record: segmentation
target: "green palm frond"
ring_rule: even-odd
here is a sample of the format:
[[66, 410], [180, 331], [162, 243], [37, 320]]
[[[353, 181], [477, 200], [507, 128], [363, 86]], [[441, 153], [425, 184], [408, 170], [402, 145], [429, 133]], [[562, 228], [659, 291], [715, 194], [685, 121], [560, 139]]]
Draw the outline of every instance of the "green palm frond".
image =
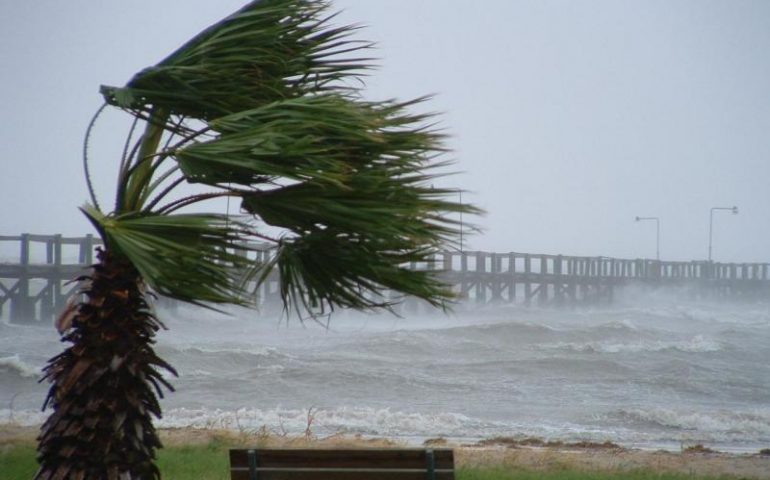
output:
[[152, 215], [122, 218], [103, 217], [92, 208], [85, 206], [82, 211], [99, 227], [108, 248], [123, 255], [134, 265], [150, 288], [155, 292], [176, 299], [197, 304], [206, 303], [228, 303], [244, 305], [250, 303], [242, 283], [243, 272], [254, 267], [255, 261], [247, 256], [249, 252], [255, 251], [255, 244], [245, 243], [249, 236], [244, 224], [228, 219], [225, 215], [203, 214]]
[[430, 115], [408, 115], [405, 109], [421, 100], [402, 104], [386, 102], [379, 104], [357, 102], [336, 93], [275, 102], [260, 108], [236, 113], [210, 122], [210, 128], [221, 133], [215, 140], [191, 145], [174, 153], [187, 178], [191, 181], [214, 185], [228, 183], [251, 185], [269, 182], [278, 177], [297, 181], [318, 180], [333, 183], [343, 183], [347, 177], [364, 172], [376, 164], [387, 163], [391, 165], [426, 163], [420, 155], [440, 150], [441, 133], [419, 127], [429, 119]]
[[239, 11], [206, 29], [158, 64], [139, 72], [124, 88], [103, 87], [102, 92], [108, 103], [149, 116], [150, 106], [166, 108], [170, 113], [201, 119], [212, 119], [231, 113], [258, 107], [276, 100], [296, 97], [334, 87], [339, 89], [339, 82], [370, 68], [369, 59], [346, 57], [352, 52], [367, 48], [369, 44], [350, 40], [349, 36], [356, 28], [351, 26], [336, 28], [328, 27], [327, 2], [301, 0], [258, 0], [250, 3]]
[[394, 300], [380, 297], [384, 290], [390, 290], [392, 295], [409, 295], [421, 298], [436, 306], [444, 304], [454, 296], [436, 275], [436, 271], [410, 270], [410, 263], [430, 264], [434, 255], [453, 242], [462, 227], [449, 216], [449, 212], [478, 213], [474, 207], [446, 201], [443, 197], [452, 192], [412, 184], [426, 180], [420, 175], [394, 177], [380, 171], [378, 175], [356, 175], [343, 187], [305, 183], [279, 189], [245, 198], [243, 208], [261, 217], [264, 221], [287, 229], [295, 234], [282, 241], [272, 265], [280, 271], [281, 289], [286, 305], [316, 311], [337, 306], [355, 308], [388, 307]]
[[[439, 280], [432, 268], [424, 270], [415, 270], [408, 268], [411, 262], [434, 266], [432, 261], [434, 250], [427, 248], [406, 248], [410, 242], [396, 240], [389, 243], [381, 239], [374, 239], [361, 235], [346, 235], [327, 230], [318, 230], [304, 236], [286, 240], [282, 242], [272, 263], [264, 267], [264, 271], [270, 268], [277, 268], [280, 274], [281, 293], [287, 308], [294, 308], [300, 312], [323, 313], [336, 307], [353, 308], [389, 308], [406, 294], [425, 300], [435, 306], [446, 307], [446, 301], [454, 297], [449, 287]], [[385, 297], [386, 290], [391, 290], [392, 297]]]
[[[413, 185], [410, 177], [393, 178], [386, 168], [352, 176], [342, 185], [308, 182], [244, 196], [242, 207], [245, 211], [257, 215], [269, 224], [286, 228], [300, 234], [318, 229], [332, 228], [346, 233], [371, 232], [379, 236], [405, 237], [416, 243], [434, 240], [440, 241], [445, 234], [450, 236], [451, 230], [439, 227], [440, 223], [449, 222], [449, 216], [438, 216], [438, 210], [448, 211], [461, 209], [452, 203], [439, 199], [430, 200], [431, 189]], [[428, 224], [432, 219], [436, 222]]]
[[[261, 236], [251, 224], [231, 223], [220, 217], [176, 215], [177, 210], [217, 197], [236, 197], [245, 213], [283, 231], [279, 252], [268, 266], [251, 265], [252, 278], [263, 282], [272, 267], [280, 272], [286, 302], [305, 307], [357, 307], [387, 306], [391, 300], [375, 299], [382, 288], [422, 298], [439, 305], [452, 295], [430, 272], [408, 272], [406, 263], [427, 261], [433, 253], [453, 243], [459, 234], [458, 215], [480, 213], [475, 207], [454, 202], [458, 189], [432, 188], [448, 163], [441, 160], [444, 135], [433, 127], [434, 115], [413, 112], [427, 100], [373, 102], [364, 100], [354, 87], [371, 64], [361, 53], [371, 45], [351, 38], [357, 26], [332, 27], [327, 2], [315, 0], [258, 0], [203, 31], [159, 63], [138, 73], [122, 88], [102, 87], [106, 103], [126, 110], [146, 123], [145, 132], [122, 160], [114, 213], [91, 213], [110, 246], [131, 260], [156, 292], [192, 302], [242, 302], [244, 293], [233, 271], [250, 263], [231, 250], [235, 238]], [[205, 185], [213, 191], [180, 199], [174, 189], [186, 183]]]

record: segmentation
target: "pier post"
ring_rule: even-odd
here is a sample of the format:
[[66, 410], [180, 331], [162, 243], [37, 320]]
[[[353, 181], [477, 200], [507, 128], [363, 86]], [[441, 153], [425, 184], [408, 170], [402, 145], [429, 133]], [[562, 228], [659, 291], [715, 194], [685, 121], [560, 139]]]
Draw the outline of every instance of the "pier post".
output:
[[509, 303], [515, 302], [516, 298], [516, 255], [513, 253], [509, 253], [509, 268], [507, 277], [508, 293], [508, 299]]
[[491, 300], [494, 302], [498, 302], [502, 300], [503, 282], [500, 275], [502, 268], [502, 256], [496, 253], [490, 253], [492, 274], [490, 282], [491, 290]]
[[85, 238], [81, 239], [79, 246], [79, 263], [86, 265], [91, 265], [93, 262], [94, 238], [92, 234], [87, 234]]
[[40, 310], [40, 321], [54, 317], [63, 305], [62, 290], [61, 286], [62, 278], [61, 270], [62, 260], [62, 235], [58, 234], [46, 241], [46, 263], [53, 268], [45, 280], [46, 284], [43, 291], [39, 294]]
[[543, 255], [540, 255], [540, 277], [539, 290], [538, 301], [540, 305], [546, 304], [548, 300], [549, 290], [548, 273], [549, 273], [547, 256]]
[[476, 303], [482, 303], [486, 302], [486, 289], [487, 289], [485, 280], [486, 264], [486, 254], [480, 251], [476, 253]]
[[460, 253], [460, 273], [459, 278], [461, 297], [463, 300], [467, 300], [469, 296], [470, 285], [468, 279], [468, 253], [464, 251]]
[[11, 297], [10, 314], [11, 323], [28, 323], [34, 320], [32, 314], [31, 303], [29, 295], [30, 287], [29, 271], [30, 251], [30, 234], [22, 234], [20, 238], [20, 256], [19, 260], [20, 270], [15, 292]]
[[555, 300], [557, 305], [562, 305], [564, 302], [564, 292], [566, 288], [564, 282], [562, 275], [562, 271], [563, 255], [557, 255], [553, 260], [554, 288], [554, 294]]
[[528, 253], [524, 255], [524, 302], [528, 305], [532, 298], [532, 266], [530, 258]]

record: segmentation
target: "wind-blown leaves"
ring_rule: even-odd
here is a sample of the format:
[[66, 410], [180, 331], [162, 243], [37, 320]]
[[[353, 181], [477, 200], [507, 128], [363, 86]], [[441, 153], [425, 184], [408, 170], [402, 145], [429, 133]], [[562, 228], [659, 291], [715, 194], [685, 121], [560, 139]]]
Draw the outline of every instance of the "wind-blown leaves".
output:
[[349, 27], [332, 28], [328, 26], [329, 17], [324, 15], [328, 6], [326, 2], [301, 0], [255, 0], [237, 12], [203, 31], [161, 62], [140, 72], [124, 88], [103, 87], [102, 92], [108, 103], [121, 107], [147, 113], [150, 105], [166, 108], [173, 113], [206, 120], [247, 109], [253, 108], [278, 100], [340, 87], [339, 83], [369, 69], [369, 59], [347, 57], [350, 53], [367, 48], [369, 44], [350, 40], [349, 36], [357, 28]]
[[452, 203], [438, 199], [428, 200], [433, 193], [430, 188], [422, 188], [412, 184], [421, 177], [392, 177], [386, 168], [353, 175], [343, 185], [308, 182], [244, 196], [242, 207], [245, 211], [257, 215], [269, 224], [290, 229], [299, 234], [319, 228], [333, 228], [339, 231], [350, 233], [360, 232], [380, 236], [402, 237], [417, 244], [442, 240], [444, 235], [450, 236], [452, 229], [443, 229], [438, 226], [451, 221], [447, 218], [439, 216], [427, 208], [432, 205], [434, 209], [452, 210]]
[[247, 293], [243, 288], [242, 276], [245, 271], [254, 267], [254, 261], [248, 257], [248, 252], [256, 250], [255, 244], [245, 243], [249, 236], [244, 224], [230, 220], [225, 215], [201, 214], [151, 215], [123, 218], [111, 218], [101, 217], [92, 209], [85, 207], [84, 212], [100, 227], [108, 249], [119, 252], [135, 266], [146, 283], [157, 293], [180, 300], [198, 304], [203, 302], [216, 303], [249, 304]]
[[406, 104], [389, 103], [375, 104], [353, 101], [345, 96], [328, 94], [275, 102], [260, 108], [236, 113], [210, 122], [210, 128], [221, 133], [215, 140], [193, 144], [174, 153], [188, 180], [212, 185], [231, 183], [246, 185], [265, 183], [280, 177], [296, 181], [317, 180], [343, 183], [349, 176], [361, 173], [377, 164], [410, 165], [427, 163], [424, 154], [440, 150], [441, 134], [421, 126], [430, 116], [406, 114], [405, 109], [420, 100]]
[[[435, 271], [408, 269], [409, 262], [421, 262], [431, 266], [433, 251], [429, 248], [405, 248], [410, 242], [394, 242], [389, 244], [381, 239], [369, 238], [364, 235], [347, 235], [328, 230], [317, 230], [309, 234], [282, 242], [271, 266], [279, 269], [282, 295], [288, 307], [294, 308], [300, 312], [323, 313], [338, 306], [357, 309], [381, 307], [389, 308], [404, 295], [411, 295], [437, 306], [446, 307], [444, 301], [453, 296], [448, 287], [436, 278]], [[387, 288], [398, 296], [388, 299], [383, 296]]]
[[[269, 266], [255, 266], [252, 279], [264, 280], [271, 267], [282, 273], [282, 293], [294, 297], [293, 305], [364, 308], [389, 304], [372, 300], [382, 288], [420, 297], [438, 305], [452, 296], [429, 272], [408, 272], [405, 263], [422, 261], [453, 242], [459, 232], [457, 214], [479, 213], [474, 207], [453, 202], [458, 190], [432, 187], [447, 163], [438, 158], [444, 151], [442, 134], [433, 127], [433, 115], [411, 112], [426, 100], [373, 102], [364, 100], [355, 86], [370, 65], [360, 54], [371, 44], [353, 40], [354, 26], [332, 27], [327, 2], [310, 0], [256, 0], [196, 36], [159, 63], [138, 73], [123, 88], [102, 87], [106, 101], [146, 121], [146, 131], [122, 165], [115, 212], [101, 215], [99, 226], [109, 244], [134, 262], [155, 291], [192, 302], [241, 302], [245, 294], [230, 269], [244, 266], [243, 257], [226, 253], [237, 237], [260, 235], [251, 224], [232, 223], [215, 216], [164, 215], [216, 197], [238, 197], [242, 211], [265, 223], [284, 230], [278, 253]], [[214, 190], [179, 199], [170, 194], [183, 183], [202, 184]], [[176, 135], [177, 143], [160, 141], [163, 133]]]

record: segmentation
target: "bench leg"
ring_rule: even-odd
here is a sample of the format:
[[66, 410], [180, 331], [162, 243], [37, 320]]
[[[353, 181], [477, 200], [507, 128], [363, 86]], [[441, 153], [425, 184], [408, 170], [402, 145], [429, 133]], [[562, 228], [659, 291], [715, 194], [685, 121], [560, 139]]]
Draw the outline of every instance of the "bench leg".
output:
[[247, 453], [248, 457], [249, 469], [249, 480], [258, 480], [257, 463], [257, 455], [256, 450], [250, 449]]
[[426, 475], [427, 480], [435, 480], [435, 457], [433, 449], [427, 449], [426, 452], [427, 474]]

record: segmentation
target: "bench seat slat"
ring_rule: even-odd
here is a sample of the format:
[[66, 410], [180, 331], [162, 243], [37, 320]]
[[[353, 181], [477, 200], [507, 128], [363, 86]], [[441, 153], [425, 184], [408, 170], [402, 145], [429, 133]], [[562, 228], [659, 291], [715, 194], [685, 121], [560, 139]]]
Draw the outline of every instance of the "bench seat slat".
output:
[[[249, 465], [249, 451], [253, 450], [256, 461], [256, 475], [259, 480], [425, 480], [429, 477], [437, 480], [454, 480], [454, 458], [452, 449], [260, 449], [230, 449], [231, 476], [232, 480], [252, 480]], [[429, 476], [432, 469], [433, 477]]]
[[[259, 472], [258, 480], [426, 480], [426, 472], [406, 472], [408, 473], [382, 471], [378, 472], [341, 471], [332, 473], [329, 472], [309, 471], [303, 472]], [[231, 471], [231, 480], [250, 480], [249, 471]], [[435, 472], [435, 480], [455, 480], [454, 472]]]
[[[258, 455], [258, 466], [263, 467], [291, 467], [300, 464], [304, 467], [325, 468], [343, 467], [348, 468], [413, 468], [426, 469], [426, 449], [389, 449], [367, 450], [361, 449], [331, 450], [309, 449], [257, 449]], [[453, 451], [449, 449], [434, 449], [435, 469], [445, 469], [454, 467]], [[247, 450], [230, 450], [230, 461], [232, 466], [248, 466]]]
[[[337, 472], [350, 471], [364, 473], [366, 472], [371, 473], [381, 472], [390, 473], [426, 473], [427, 469], [409, 468], [325, 468], [291, 467], [258, 467], [254, 470], [258, 472], [305, 472], [309, 471], [328, 472]], [[231, 471], [250, 471], [249, 467], [232, 467]], [[446, 473], [453, 472], [453, 469], [437, 469], [433, 471]]]

